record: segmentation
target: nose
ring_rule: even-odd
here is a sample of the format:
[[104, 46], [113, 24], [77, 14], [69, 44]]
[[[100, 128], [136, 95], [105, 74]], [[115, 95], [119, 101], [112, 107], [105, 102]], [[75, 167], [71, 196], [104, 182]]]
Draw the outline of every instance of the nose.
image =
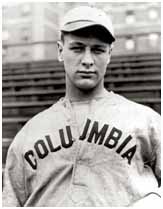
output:
[[86, 49], [82, 58], [82, 65], [88, 69], [89, 68], [92, 66], [93, 66], [94, 62], [90, 49]]

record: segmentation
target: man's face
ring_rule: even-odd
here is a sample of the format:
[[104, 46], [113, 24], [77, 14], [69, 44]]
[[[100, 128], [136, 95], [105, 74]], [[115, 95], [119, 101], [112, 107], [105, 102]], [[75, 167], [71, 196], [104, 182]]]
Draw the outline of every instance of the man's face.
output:
[[64, 65], [66, 74], [66, 85], [71, 85], [71, 88], [77, 88], [83, 91], [87, 91], [103, 86], [104, 77], [106, 70], [107, 64], [109, 63], [110, 59], [110, 45], [100, 40], [95, 37], [83, 37], [77, 36], [73, 34], [67, 34], [64, 38], [64, 43], [62, 42], [58, 45], [59, 47], [59, 59], [62, 59], [64, 61]]

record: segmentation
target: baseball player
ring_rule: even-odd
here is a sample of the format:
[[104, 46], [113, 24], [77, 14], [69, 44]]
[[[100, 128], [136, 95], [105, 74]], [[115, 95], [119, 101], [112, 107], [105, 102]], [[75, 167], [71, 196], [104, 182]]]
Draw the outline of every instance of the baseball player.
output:
[[104, 76], [111, 57], [112, 45], [115, 40], [112, 24], [108, 16], [100, 10], [92, 7], [83, 6], [73, 9], [67, 13], [61, 25], [61, 40], [58, 44], [58, 54], [59, 60], [64, 62], [66, 82], [66, 92], [65, 97], [61, 99], [49, 108], [33, 117], [22, 129], [16, 136], [9, 149], [7, 159], [4, 178], [3, 206], [46, 206], [50, 207], [59, 206], [138, 206], [147, 206], [152, 203], [155, 207], [160, 198], [159, 190], [160, 184], [160, 115], [148, 107], [133, 102], [113, 92], [107, 91], [104, 87]]

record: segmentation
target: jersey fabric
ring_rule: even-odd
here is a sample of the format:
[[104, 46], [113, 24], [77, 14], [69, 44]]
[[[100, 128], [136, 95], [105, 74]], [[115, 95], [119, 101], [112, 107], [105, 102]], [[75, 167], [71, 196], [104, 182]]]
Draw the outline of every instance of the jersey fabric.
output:
[[4, 177], [3, 206], [44, 206], [48, 207], [59, 206], [117, 206], [130, 206], [135, 202], [158, 189], [158, 183], [161, 177], [160, 172], [160, 115], [148, 107], [131, 101], [119, 95], [112, 92], [107, 92], [105, 96], [94, 99], [90, 101], [80, 102], [70, 102], [67, 98], [63, 98], [49, 108], [33, 117], [22, 129], [17, 135], [9, 148]]

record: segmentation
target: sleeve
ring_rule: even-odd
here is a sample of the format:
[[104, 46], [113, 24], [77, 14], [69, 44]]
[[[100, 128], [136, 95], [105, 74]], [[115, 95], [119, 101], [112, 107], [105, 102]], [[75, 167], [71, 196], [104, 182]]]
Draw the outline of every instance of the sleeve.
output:
[[[2, 200], [3, 207], [18, 207], [23, 206], [26, 199], [25, 187], [24, 174], [23, 158], [21, 157], [20, 146], [19, 148], [15, 146], [15, 143], [12, 143], [9, 148], [7, 156], [6, 164], [4, 172], [3, 187]], [[24, 141], [23, 138], [22, 141]]]
[[161, 187], [160, 189], [161, 183], [161, 119], [160, 115], [152, 110], [152, 116], [151, 113], [148, 121], [148, 128], [149, 126], [148, 132], [152, 148], [152, 152], [150, 158], [150, 164], [149, 166], [151, 167], [156, 178], [158, 183], [158, 187], [153, 188], [152, 191], [151, 191], [139, 200], [135, 202], [130, 206], [134, 207], [138, 207], [143, 208], [153, 207], [157, 208], [158, 205], [158, 209], [161, 203]]
[[158, 187], [152, 191], [147, 195], [156, 195], [159, 197], [161, 197], [161, 162], [161, 118], [159, 114], [153, 111], [153, 114], [151, 118], [150, 117], [150, 122], [149, 124], [150, 128], [149, 135], [152, 147], [151, 161], [150, 165], [156, 178], [158, 183]]
[[158, 182], [158, 187], [162, 186], [161, 185], [161, 118], [159, 114], [158, 113], [154, 113], [154, 117], [153, 117], [151, 122], [150, 123], [150, 136], [153, 148], [152, 155], [152, 157], [151, 166], [156, 177]]

